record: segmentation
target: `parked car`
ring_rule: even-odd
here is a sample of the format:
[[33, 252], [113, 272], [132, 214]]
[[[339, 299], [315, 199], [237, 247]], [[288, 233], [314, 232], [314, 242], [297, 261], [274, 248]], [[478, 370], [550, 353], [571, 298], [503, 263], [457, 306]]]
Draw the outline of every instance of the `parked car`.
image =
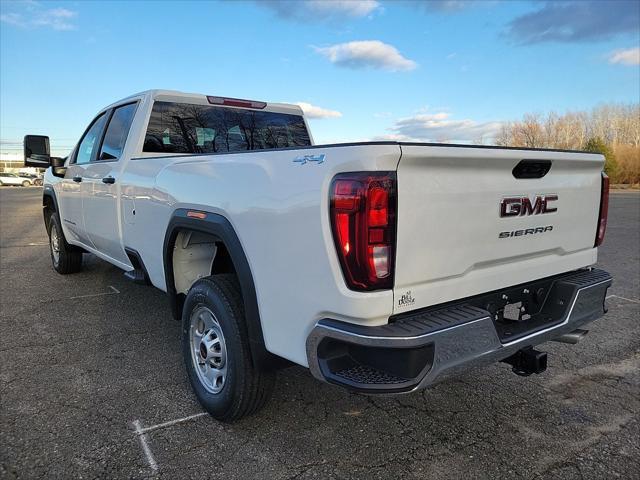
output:
[[0, 173], [0, 186], [5, 185], [23, 186], [24, 187], [31, 186], [33, 183], [32, 179], [23, 177], [15, 173], [3, 172], [5, 173]]
[[166, 291], [174, 318], [181, 320], [183, 356], [190, 382], [200, 402], [214, 417], [228, 422], [254, 412], [266, 403], [274, 384], [274, 371], [293, 362], [308, 368], [317, 379], [367, 394], [393, 394], [419, 390], [470, 367], [500, 361], [508, 363], [519, 376], [545, 371], [547, 354], [533, 348], [550, 340], [574, 344], [586, 335], [585, 325], [602, 316], [611, 275], [593, 267], [607, 227], [608, 184], [602, 155], [583, 152], [423, 143], [385, 142], [315, 145], [299, 106], [156, 90], [137, 94], [106, 107], [92, 120], [68, 159], [50, 158], [48, 137], [25, 137], [25, 164], [46, 168], [43, 209], [54, 269], [63, 275], [80, 271], [84, 252], [90, 252], [124, 270], [126, 278]]
[[18, 175], [31, 181], [32, 185], [41, 186], [43, 185], [43, 179], [39, 176], [35, 174], [22, 172], [18, 172]]

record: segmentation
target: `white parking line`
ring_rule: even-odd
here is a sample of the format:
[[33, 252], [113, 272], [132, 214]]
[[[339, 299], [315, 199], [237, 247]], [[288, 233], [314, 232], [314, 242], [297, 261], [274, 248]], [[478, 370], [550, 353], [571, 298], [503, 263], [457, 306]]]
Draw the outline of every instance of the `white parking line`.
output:
[[76, 299], [92, 297], [99, 296], [111, 295], [120, 293], [120, 291], [115, 288], [116, 287], [111, 286], [107, 287], [112, 291], [106, 292], [93, 294], [81, 295], [77, 296], [69, 297], [69, 299]]
[[196, 414], [185, 417], [169, 421], [143, 428], [140, 420], [134, 420], [133, 425], [135, 430], [135, 434], [138, 438], [150, 468], [155, 472], [157, 471], [159, 467], [157, 462], [154, 457], [149, 444], [149, 440], [147, 436], [148, 432], [168, 427], [188, 421], [206, 415], [207, 415], [206, 411]]
[[147, 433], [147, 432], [167, 427], [175, 425], [181, 423], [203, 416], [207, 415], [207, 412], [203, 412], [196, 414], [162, 423], [148, 427], [143, 428], [140, 433]]
[[30, 242], [32, 243], [22, 244], [23, 243], [17, 244], [6, 244], [1, 247], [2, 248], [20, 248], [30, 246], [47, 246], [50, 244], [47, 242], [44, 243], [40, 242]]
[[613, 298], [615, 297], [616, 298], [624, 300], [629, 302], [636, 303], [640, 304], [640, 300], [631, 299], [623, 297], [614, 294], [606, 297], [606, 299]]
[[148, 443], [146, 434], [143, 432], [147, 429], [143, 429], [139, 420], [132, 422], [135, 430], [148, 463], [150, 467], [154, 472], [158, 470], [158, 465], [152, 453]]

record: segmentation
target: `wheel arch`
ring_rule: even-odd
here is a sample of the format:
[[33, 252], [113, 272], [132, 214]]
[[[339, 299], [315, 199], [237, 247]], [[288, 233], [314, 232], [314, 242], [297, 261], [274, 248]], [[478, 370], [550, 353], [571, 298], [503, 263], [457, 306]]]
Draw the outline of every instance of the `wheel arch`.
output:
[[229, 220], [222, 215], [216, 213], [197, 211], [197, 216], [189, 216], [187, 212], [194, 212], [187, 209], [178, 209], [173, 212], [166, 231], [163, 246], [163, 264], [167, 292], [173, 317], [179, 320], [182, 316], [182, 310], [184, 303], [184, 295], [177, 293], [174, 275], [173, 253], [176, 240], [180, 232], [187, 230], [203, 233], [211, 236], [224, 246], [225, 256], [220, 258], [229, 259], [232, 263], [240, 285], [253, 363], [255, 367], [261, 370], [269, 370], [278, 368], [287, 364], [285, 360], [269, 352], [266, 348], [260, 318], [256, 292], [252, 272], [239, 239]]
[[43, 190], [43, 201], [42, 199], [43, 213], [44, 221], [47, 232], [49, 231], [49, 222], [51, 213], [55, 212], [59, 212], [58, 202], [53, 188], [47, 185]]

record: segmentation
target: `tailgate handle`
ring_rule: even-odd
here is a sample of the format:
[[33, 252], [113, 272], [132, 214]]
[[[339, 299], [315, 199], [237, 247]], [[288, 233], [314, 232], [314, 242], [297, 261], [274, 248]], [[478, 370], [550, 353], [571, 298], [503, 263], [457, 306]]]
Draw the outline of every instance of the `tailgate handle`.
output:
[[512, 173], [515, 178], [520, 179], [531, 179], [544, 177], [550, 170], [552, 162], [549, 160], [522, 160], [513, 168]]

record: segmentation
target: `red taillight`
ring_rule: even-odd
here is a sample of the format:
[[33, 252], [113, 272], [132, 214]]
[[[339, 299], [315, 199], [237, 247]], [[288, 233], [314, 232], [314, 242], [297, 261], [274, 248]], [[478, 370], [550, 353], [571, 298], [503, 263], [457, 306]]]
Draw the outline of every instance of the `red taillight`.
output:
[[603, 243], [606, 230], [608, 214], [609, 192], [609, 178], [603, 171], [602, 176], [601, 193], [599, 217], [598, 222], [595, 243], [595, 247], [599, 246]]
[[393, 288], [395, 251], [396, 223], [396, 177], [394, 172], [359, 172], [336, 175], [332, 183], [330, 193], [330, 211], [333, 236], [344, 277], [348, 287], [354, 290], [367, 290], [388, 289]]
[[266, 102], [248, 100], [232, 98], [221, 97], [211, 96], [207, 96], [207, 99], [210, 104], [219, 105], [247, 108], [259, 109], [263, 109], [267, 106]]

